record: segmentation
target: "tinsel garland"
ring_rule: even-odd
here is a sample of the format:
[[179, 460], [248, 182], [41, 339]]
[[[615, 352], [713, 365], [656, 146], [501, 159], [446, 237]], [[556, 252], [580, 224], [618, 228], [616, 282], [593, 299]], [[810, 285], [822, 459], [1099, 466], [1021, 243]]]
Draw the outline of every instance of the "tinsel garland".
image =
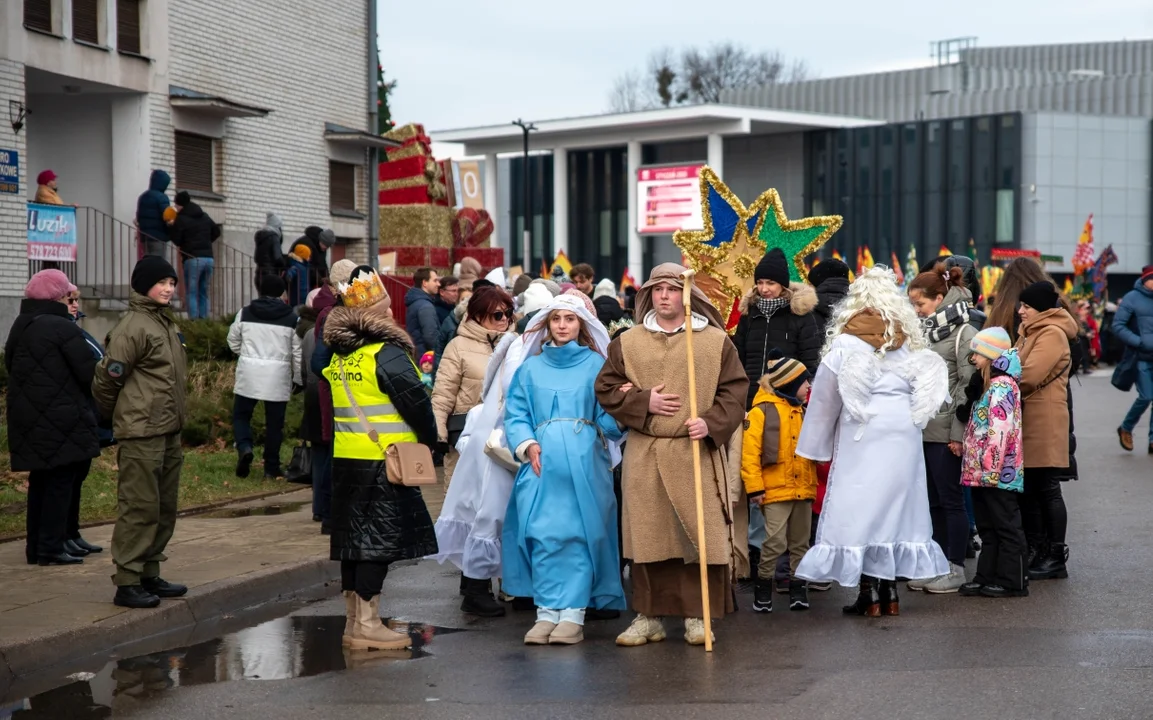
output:
[[383, 136], [389, 139], [401, 142], [426, 135], [423, 125], [416, 123], [411, 123], [403, 126], [397, 127], [386, 133]]
[[437, 205], [388, 205], [379, 207], [380, 235], [380, 246], [425, 246], [451, 248], [453, 243], [452, 226], [455, 216], [454, 209]]
[[431, 157], [431, 151], [428, 145], [421, 143], [415, 143], [398, 149], [386, 151], [386, 156], [390, 162], [418, 157]]

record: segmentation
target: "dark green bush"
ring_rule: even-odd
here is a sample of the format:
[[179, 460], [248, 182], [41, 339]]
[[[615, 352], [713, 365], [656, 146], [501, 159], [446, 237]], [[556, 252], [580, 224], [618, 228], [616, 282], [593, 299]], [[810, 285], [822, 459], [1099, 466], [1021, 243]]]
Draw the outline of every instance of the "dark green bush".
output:
[[[222, 449], [233, 446], [232, 410], [234, 399], [233, 388], [235, 373], [235, 363], [212, 361], [190, 363], [188, 389], [188, 408], [182, 436], [183, 443], [187, 446], [215, 445]], [[284, 436], [289, 439], [296, 437], [303, 414], [303, 395], [295, 395], [290, 400], [286, 414]], [[263, 404], [257, 406], [252, 421], [254, 441], [257, 445], [262, 445], [265, 437], [265, 420]]]
[[227, 336], [231, 323], [227, 320], [200, 319], [196, 320], [179, 319], [178, 323], [184, 338], [188, 362], [235, 361], [236, 357], [228, 347]]

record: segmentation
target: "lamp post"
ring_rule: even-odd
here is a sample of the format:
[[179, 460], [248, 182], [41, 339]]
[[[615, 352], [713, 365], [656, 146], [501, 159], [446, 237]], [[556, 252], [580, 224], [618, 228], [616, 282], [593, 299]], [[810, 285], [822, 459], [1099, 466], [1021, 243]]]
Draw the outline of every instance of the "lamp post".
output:
[[531, 272], [531, 224], [532, 220], [531, 193], [529, 178], [529, 133], [537, 129], [534, 124], [519, 119], [511, 123], [522, 128], [523, 136], [523, 146], [524, 172], [523, 176], [524, 198], [524, 221], [522, 259], [522, 271]]

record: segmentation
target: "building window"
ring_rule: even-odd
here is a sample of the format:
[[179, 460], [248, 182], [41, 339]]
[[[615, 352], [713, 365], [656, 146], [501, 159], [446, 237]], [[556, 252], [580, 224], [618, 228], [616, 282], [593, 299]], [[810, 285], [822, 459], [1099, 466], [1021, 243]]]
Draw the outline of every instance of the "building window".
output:
[[100, 44], [99, 22], [100, 0], [72, 0], [72, 35], [74, 40], [92, 44]]
[[214, 142], [212, 138], [181, 132], [175, 132], [175, 167], [178, 184], [181, 189], [214, 192]]
[[142, 53], [141, 34], [141, 24], [140, 20], [141, 10], [139, 0], [117, 0], [117, 47], [119, 51], [138, 55]]
[[356, 165], [333, 161], [329, 161], [330, 181], [330, 210], [356, 211]]
[[27, 28], [48, 33], [54, 33], [52, 18], [52, 0], [24, 0], [24, 24]]

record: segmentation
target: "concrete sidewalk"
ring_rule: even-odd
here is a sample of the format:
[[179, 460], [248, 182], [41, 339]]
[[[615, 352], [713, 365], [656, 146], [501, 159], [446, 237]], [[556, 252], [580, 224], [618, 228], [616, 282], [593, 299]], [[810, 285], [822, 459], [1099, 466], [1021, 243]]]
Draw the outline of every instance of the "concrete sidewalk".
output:
[[[84, 530], [86, 539], [105, 548], [103, 553], [88, 556], [82, 566], [44, 567], [26, 565], [23, 540], [0, 544], [0, 566], [4, 572], [0, 590], [0, 688], [75, 658], [103, 652], [159, 634], [193, 629], [198, 625], [228, 618], [234, 613], [264, 603], [318, 599], [339, 592], [339, 565], [328, 560], [329, 542], [312, 519], [310, 489], [214, 509], [205, 514], [177, 519], [175, 535], [166, 552], [170, 559], [162, 565], [163, 578], [188, 585], [189, 593], [183, 598], [163, 601], [156, 610], [127, 610], [113, 605], [112, 564], [109, 552], [112, 524]], [[446, 489], [439, 485], [424, 490], [431, 517], [438, 517]]]

